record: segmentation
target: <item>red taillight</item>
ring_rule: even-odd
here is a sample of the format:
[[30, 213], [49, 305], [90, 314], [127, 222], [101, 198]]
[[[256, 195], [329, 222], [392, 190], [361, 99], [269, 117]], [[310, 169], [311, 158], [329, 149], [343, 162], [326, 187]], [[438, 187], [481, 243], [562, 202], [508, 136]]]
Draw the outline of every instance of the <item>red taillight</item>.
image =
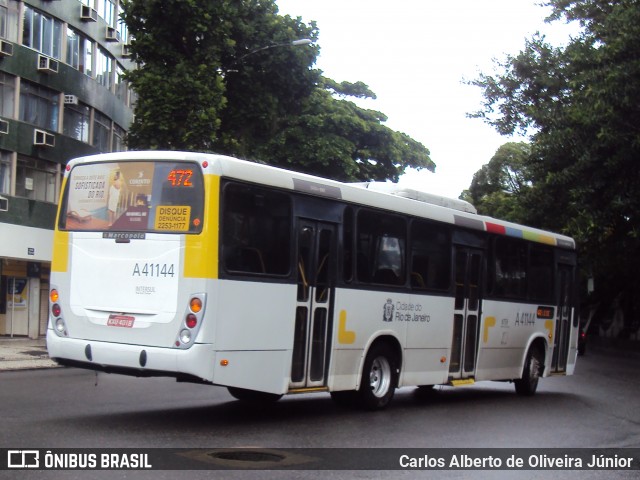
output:
[[56, 303], [57, 304], [53, 304], [51, 308], [52, 313], [55, 317], [59, 317], [61, 313], [61, 307]]
[[186, 318], [186, 326], [191, 329], [195, 328], [197, 324], [197, 317], [193, 314], [188, 314]]
[[585, 332], [581, 332], [580, 334], [581, 338], [586, 338], [586, 334]]

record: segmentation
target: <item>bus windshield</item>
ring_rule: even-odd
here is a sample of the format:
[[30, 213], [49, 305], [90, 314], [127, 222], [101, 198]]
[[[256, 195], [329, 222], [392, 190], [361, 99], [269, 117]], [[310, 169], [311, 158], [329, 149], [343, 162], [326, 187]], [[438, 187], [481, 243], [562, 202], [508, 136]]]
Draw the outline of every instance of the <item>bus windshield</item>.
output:
[[199, 233], [202, 228], [204, 193], [202, 172], [197, 164], [189, 162], [122, 161], [118, 162], [80, 164], [71, 169], [63, 198], [60, 217], [58, 226], [60, 230], [77, 231], [96, 231], [182, 233]]

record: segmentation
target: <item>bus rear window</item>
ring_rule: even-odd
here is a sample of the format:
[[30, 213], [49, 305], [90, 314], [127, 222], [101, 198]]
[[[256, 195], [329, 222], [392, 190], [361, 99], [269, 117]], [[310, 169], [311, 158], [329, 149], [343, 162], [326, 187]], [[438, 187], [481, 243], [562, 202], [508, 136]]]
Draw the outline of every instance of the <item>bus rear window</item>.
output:
[[64, 194], [58, 226], [60, 230], [85, 231], [97, 231], [183, 233], [197, 233], [201, 231], [203, 218], [204, 190], [202, 173], [198, 165], [190, 162], [166, 162], [138, 161], [134, 162], [100, 163], [81, 164], [74, 167], [70, 174]]

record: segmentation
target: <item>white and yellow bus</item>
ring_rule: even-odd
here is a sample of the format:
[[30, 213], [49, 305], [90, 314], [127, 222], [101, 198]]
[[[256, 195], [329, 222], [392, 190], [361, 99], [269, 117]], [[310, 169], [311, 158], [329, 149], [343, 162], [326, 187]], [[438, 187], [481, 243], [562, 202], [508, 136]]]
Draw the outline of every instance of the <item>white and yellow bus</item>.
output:
[[370, 409], [386, 407], [397, 387], [471, 384], [483, 380], [514, 381], [517, 393], [532, 396], [541, 377], [573, 374], [578, 336], [575, 287], [576, 265], [575, 243], [571, 238], [480, 216], [465, 202], [433, 199], [413, 191], [380, 192], [371, 184], [351, 185], [218, 155], [154, 151], [107, 154], [71, 160], [66, 169], [54, 238], [47, 345], [50, 357], [63, 365], [137, 376], [162, 376], [227, 387], [234, 397], [244, 400], [274, 400], [285, 394], [326, 391], [338, 402], [356, 402]]

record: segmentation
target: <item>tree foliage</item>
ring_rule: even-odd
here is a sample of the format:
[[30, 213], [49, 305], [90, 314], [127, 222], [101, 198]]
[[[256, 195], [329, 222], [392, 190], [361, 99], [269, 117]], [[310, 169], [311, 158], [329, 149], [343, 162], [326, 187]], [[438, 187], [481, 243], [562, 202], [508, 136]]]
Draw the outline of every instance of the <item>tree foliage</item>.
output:
[[538, 226], [562, 231], [577, 237], [584, 259], [606, 286], [638, 285], [635, 272], [640, 266], [640, 171], [638, 163], [640, 155], [640, 3], [636, 0], [552, 0], [547, 3], [554, 9], [550, 20], [578, 21], [582, 27], [581, 33], [562, 48], [553, 47], [539, 34], [528, 40], [523, 51], [498, 64], [498, 74], [481, 75], [473, 83], [483, 89], [484, 107], [474, 114], [505, 134], [522, 131], [531, 133], [531, 154], [525, 163], [533, 188], [525, 194], [531, 218]]
[[503, 145], [498, 149], [488, 164], [484, 165], [479, 171], [475, 173], [470, 188], [463, 193], [462, 198], [476, 206], [478, 213], [519, 223], [531, 223], [531, 217], [526, 203], [527, 197], [532, 188], [532, 177], [528, 169], [527, 162], [531, 153], [530, 144], [523, 142], [511, 142]]
[[383, 123], [388, 119], [382, 113], [362, 108], [349, 99], [375, 98], [375, 94], [362, 82], [339, 82], [323, 77], [321, 71], [313, 67], [320, 48], [316, 45], [292, 46], [292, 41], [306, 38], [317, 42], [319, 32], [314, 22], [305, 25], [300, 18], [279, 15], [275, 0], [255, 0], [203, 2], [195, 0], [123, 0], [124, 18], [133, 37], [131, 47], [133, 58], [140, 67], [125, 74], [138, 96], [135, 119], [128, 136], [129, 148], [189, 150], [223, 153], [343, 180], [397, 180], [407, 166], [435, 170], [428, 149], [405, 134], [391, 130]]

